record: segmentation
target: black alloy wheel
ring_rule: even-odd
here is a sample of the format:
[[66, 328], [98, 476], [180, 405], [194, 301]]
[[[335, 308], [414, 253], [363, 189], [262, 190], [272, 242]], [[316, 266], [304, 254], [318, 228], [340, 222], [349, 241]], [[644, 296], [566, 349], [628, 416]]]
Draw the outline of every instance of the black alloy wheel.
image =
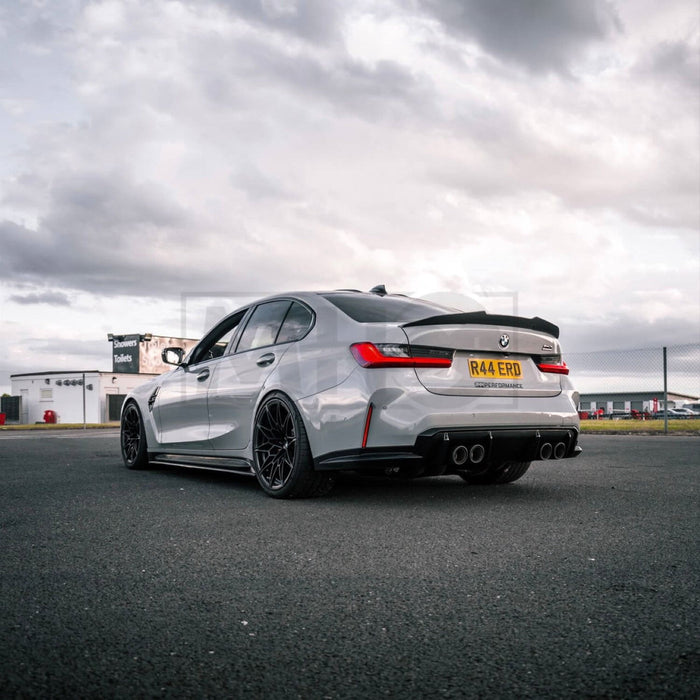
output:
[[120, 437], [121, 449], [123, 460], [126, 466], [131, 469], [142, 469], [148, 467], [148, 459], [146, 438], [142, 419], [139, 411], [135, 403], [131, 402], [124, 408], [121, 419], [121, 432]]
[[307, 435], [297, 409], [289, 398], [280, 392], [275, 392], [266, 398], [261, 405], [256, 416], [253, 434], [253, 451], [255, 471], [259, 484], [268, 495], [278, 498], [298, 498], [319, 496], [328, 492], [332, 486], [333, 481], [330, 475], [314, 471]]

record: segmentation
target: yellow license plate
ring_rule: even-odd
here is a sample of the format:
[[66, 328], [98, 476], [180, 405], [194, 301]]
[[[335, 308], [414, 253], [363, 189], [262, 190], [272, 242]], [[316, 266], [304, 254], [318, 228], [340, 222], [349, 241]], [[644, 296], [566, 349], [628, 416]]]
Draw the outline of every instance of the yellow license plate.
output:
[[469, 360], [469, 373], [472, 378], [505, 379], [518, 379], [522, 378], [522, 369], [520, 361], [507, 360], [474, 358]]

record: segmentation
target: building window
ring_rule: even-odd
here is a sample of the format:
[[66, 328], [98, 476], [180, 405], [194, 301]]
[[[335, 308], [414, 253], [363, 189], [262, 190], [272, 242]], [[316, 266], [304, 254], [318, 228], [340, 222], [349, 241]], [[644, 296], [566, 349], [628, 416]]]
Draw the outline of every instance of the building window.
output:
[[40, 389], [40, 400], [43, 401], [53, 400], [53, 389], [49, 388], [45, 389]]

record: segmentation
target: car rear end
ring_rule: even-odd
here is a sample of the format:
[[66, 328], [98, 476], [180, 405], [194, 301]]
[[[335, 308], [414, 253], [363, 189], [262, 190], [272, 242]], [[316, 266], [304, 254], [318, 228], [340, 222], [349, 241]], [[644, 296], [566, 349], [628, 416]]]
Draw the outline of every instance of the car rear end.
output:
[[[410, 299], [400, 298], [408, 304], [404, 319], [373, 320], [357, 324], [357, 340], [348, 348], [357, 366], [347, 384], [362, 397], [362, 406], [357, 405], [348, 435], [353, 445], [342, 439], [335, 445], [339, 450], [329, 449], [328, 443], [320, 450], [316, 468], [379, 467], [404, 470], [415, 475], [483, 473], [508, 463], [572, 458], [578, 455], [578, 395], [571, 384], [561, 353], [556, 326], [543, 320], [478, 313], [456, 313], [420, 302], [410, 309]], [[386, 303], [386, 298], [367, 305]]]
[[532, 319], [476, 313], [438, 316], [403, 325], [410, 347], [428, 347], [449, 350], [452, 354], [451, 365], [443, 367], [416, 367], [416, 374], [419, 381], [431, 395], [454, 399], [455, 409], [461, 415], [462, 427], [436, 425], [418, 436], [419, 451], [430, 459], [457, 468], [480, 470], [485, 467], [513, 461], [528, 462], [539, 459], [563, 459], [577, 456], [579, 398], [568, 378], [569, 370], [562, 358], [557, 327], [539, 318]]

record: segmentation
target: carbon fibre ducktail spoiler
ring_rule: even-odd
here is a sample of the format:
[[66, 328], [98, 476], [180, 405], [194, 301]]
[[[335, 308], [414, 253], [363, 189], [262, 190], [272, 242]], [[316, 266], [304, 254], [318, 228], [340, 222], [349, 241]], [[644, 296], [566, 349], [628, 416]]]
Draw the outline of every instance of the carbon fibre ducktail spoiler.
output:
[[555, 338], [559, 338], [559, 327], [539, 317], [527, 318], [498, 314], [489, 314], [483, 311], [473, 312], [448, 314], [433, 316], [403, 324], [402, 328], [419, 326], [442, 325], [482, 325], [507, 326], [547, 333]]

